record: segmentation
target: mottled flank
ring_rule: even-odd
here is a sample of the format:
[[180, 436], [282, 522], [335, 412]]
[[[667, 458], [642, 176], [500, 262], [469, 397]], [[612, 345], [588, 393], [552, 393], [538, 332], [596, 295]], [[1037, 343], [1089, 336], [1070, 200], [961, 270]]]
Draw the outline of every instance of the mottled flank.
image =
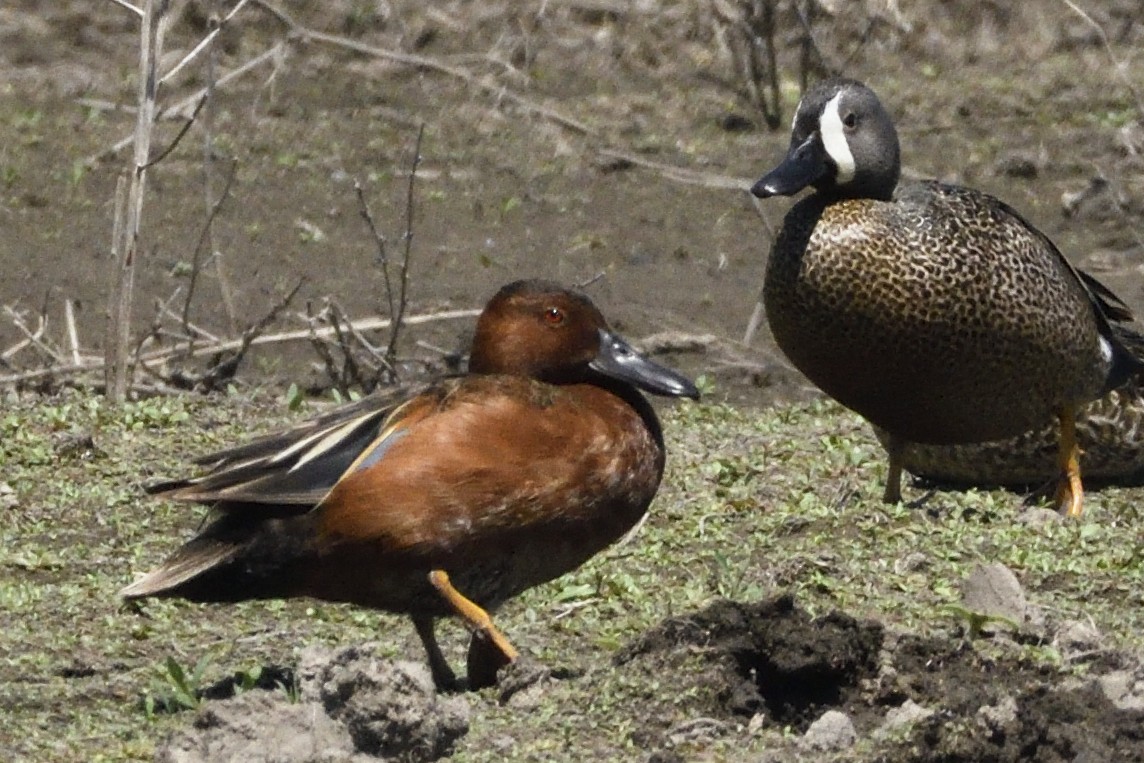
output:
[[[905, 469], [928, 480], [958, 484], [1027, 486], [1043, 484], [1057, 476], [1058, 424], [1048, 419], [1044, 425], [1011, 438], [978, 443], [939, 445], [906, 444], [902, 451], [902, 462]], [[1082, 407], [1077, 416], [1077, 437], [1086, 479], [1129, 484], [1144, 483], [1144, 380], [1137, 376], [1101, 398]], [[874, 429], [882, 445], [889, 446], [889, 436], [884, 430]]]

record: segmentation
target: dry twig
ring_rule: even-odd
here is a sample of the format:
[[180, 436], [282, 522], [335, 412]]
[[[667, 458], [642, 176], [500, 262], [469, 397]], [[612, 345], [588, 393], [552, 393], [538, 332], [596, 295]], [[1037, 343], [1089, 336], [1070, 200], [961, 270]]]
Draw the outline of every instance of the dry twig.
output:
[[1116, 77], [1127, 90], [1135, 103], [1139, 115], [1144, 119], [1144, 103], [1132, 80], [1127, 73], [1127, 68], [1123, 62], [1117, 58], [1106, 32], [1090, 15], [1071, 0], [1062, 0], [1060, 1], [1075, 13], [1096, 32], [1109, 59]]
[[[134, 166], [124, 207], [120, 207], [117, 190], [117, 220], [113, 227], [122, 236], [117, 236], [113, 248], [116, 275], [113, 300], [109, 307], [105, 346], [106, 394], [112, 402], [122, 402], [126, 397], [135, 264], [138, 251], [147, 168], [150, 160], [150, 149], [157, 94], [156, 72], [162, 51], [163, 33], [165, 29], [164, 18], [169, 0], [146, 0], [141, 28], [138, 110], [134, 140]], [[120, 225], [118, 213], [125, 210], [125, 217]]]
[[[186, 344], [138, 354], [139, 361], [153, 364], [183, 357], [203, 357], [240, 348], [244, 344], [242, 339], [222, 341], [214, 344], [198, 344], [189, 353]], [[0, 377], [0, 385], [27, 383], [50, 377], [67, 378], [82, 372], [101, 373], [105, 370], [104, 362], [95, 358], [93, 362], [80, 365], [66, 364], [46, 368], [17, 372]], [[310, 340], [312, 336], [329, 337], [335, 334], [331, 328], [313, 330], [306, 329], [259, 335], [248, 342], [248, 347], [260, 346]], [[404, 317], [406, 327], [447, 320], [476, 318], [480, 311], [475, 309], [459, 309]], [[375, 317], [354, 321], [352, 325], [355, 331], [375, 331], [389, 328], [391, 321], [387, 318]]]
[[467, 70], [449, 65], [433, 58], [374, 47], [351, 39], [314, 30], [301, 25], [286, 12], [266, 0], [253, 0], [256, 4], [277, 18], [289, 28], [291, 36], [304, 41], [322, 43], [400, 64], [430, 70], [462, 80], [468, 85], [484, 93], [508, 102], [581, 135], [596, 136], [596, 131], [581, 122], [550, 108], [523, 97], [498, 83], [481, 80]]
[[618, 161], [653, 170], [665, 178], [682, 184], [695, 185], [716, 189], [749, 191], [754, 182], [743, 178], [698, 171], [651, 161], [630, 153], [612, 149], [600, 149], [599, 154], [609, 160]]

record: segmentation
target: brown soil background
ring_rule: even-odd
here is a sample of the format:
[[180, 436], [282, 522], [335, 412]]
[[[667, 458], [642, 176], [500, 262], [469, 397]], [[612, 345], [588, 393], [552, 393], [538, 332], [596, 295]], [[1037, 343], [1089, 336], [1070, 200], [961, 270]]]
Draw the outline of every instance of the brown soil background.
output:
[[[1089, 3], [1086, 7], [1109, 41], [1062, 2], [1043, 0], [1012, 10], [981, 3], [809, 3], [811, 35], [822, 62], [808, 68], [800, 61], [805, 34], [791, 3], [776, 4], [777, 50], [783, 97], [779, 129], [767, 131], [728, 52], [734, 36], [716, 11], [733, 3], [563, 1], [530, 3], [287, 3], [299, 24], [387, 51], [424, 56], [468, 78], [352, 52], [317, 41], [288, 43], [272, 61], [218, 89], [209, 123], [215, 155], [211, 185], [216, 198], [233, 161], [236, 175], [212, 229], [223, 277], [208, 263], [196, 287], [189, 318], [212, 333], [231, 336], [260, 318], [300, 277], [307, 280], [292, 312], [331, 296], [354, 318], [377, 314], [385, 299], [374, 244], [358, 212], [353, 182], [360, 181], [393, 257], [401, 253], [407, 179], [418, 125], [424, 124], [409, 293], [411, 313], [480, 305], [502, 282], [534, 275], [578, 284], [604, 274], [589, 290], [620, 328], [637, 337], [666, 329], [715, 336], [714, 353], [680, 362], [715, 378], [721, 394], [760, 403], [801, 389], [762, 331], [749, 349], [738, 345], [757, 296], [769, 243], [786, 205], [781, 200], [757, 207], [744, 191], [681, 182], [658, 171], [623, 165], [603, 152], [620, 151], [650, 162], [748, 184], [782, 155], [801, 76], [834, 69], [867, 81], [879, 91], [900, 124], [907, 172], [967, 182], [1003, 197], [1049, 234], [1074, 261], [1105, 280], [1133, 306], [1144, 304], [1140, 280], [1141, 134], [1139, 105], [1124, 81], [1138, 81], [1139, 4], [1130, 2]], [[80, 345], [97, 352], [103, 334], [115, 178], [127, 167], [128, 152], [107, 150], [132, 132], [138, 45], [135, 17], [109, 2], [15, 3], [0, 11], [0, 227], [0, 303], [22, 312], [30, 326], [46, 311], [49, 336], [63, 342], [63, 300], [77, 302]], [[175, 152], [151, 171], [144, 216], [135, 316], [139, 331], [151, 325], [160, 298], [180, 312], [205, 215], [204, 115]], [[289, 32], [281, 21], [253, 6], [243, 11], [220, 38], [216, 67], [220, 76], [269, 49]], [[245, 379], [307, 381], [313, 354], [302, 344], [261, 353]], [[164, 64], [171, 66], [204, 34], [209, 4], [183, 1], [167, 36]], [[206, 80], [198, 64], [161, 89], [160, 107], [182, 100]], [[412, 332], [404, 355], [427, 355], [412, 339], [454, 348], [461, 325]], [[1066, 217], [1061, 195], [1083, 191], [1095, 176], [1108, 180], [1106, 190]], [[183, 122], [174, 116], [159, 123], [154, 145], [166, 146]], [[0, 346], [9, 347], [23, 336], [9, 320], [2, 320]], [[28, 351], [12, 359], [17, 369], [34, 367], [44, 360]], [[567, 128], [552, 113], [578, 122], [590, 132]], [[273, 328], [300, 328], [301, 320], [287, 317]]]

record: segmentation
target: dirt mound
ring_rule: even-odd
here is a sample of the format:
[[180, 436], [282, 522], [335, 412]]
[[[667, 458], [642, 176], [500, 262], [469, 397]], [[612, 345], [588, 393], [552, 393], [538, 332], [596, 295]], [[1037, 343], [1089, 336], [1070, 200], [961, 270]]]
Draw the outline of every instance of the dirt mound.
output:
[[296, 761], [352, 761], [391, 758], [412, 761], [431, 761], [449, 754], [455, 742], [469, 730], [469, 706], [463, 698], [438, 696], [427, 669], [419, 663], [390, 661], [377, 658], [370, 646], [350, 647], [333, 652], [317, 649], [304, 652], [299, 670], [296, 697], [285, 692], [250, 691], [224, 701], [207, 703], [190, 729], [173, 737], [158, 751], [157, 760], [175, 763], [227, 760], [291, 762]]
[[883, 633], [880, 624], [861, 622], [838, 612], [816, 620], [795, 605], [791, 597], [785, 596], [755, 604], [721, 601], [694, 615], [669, 620], [654, 628], [618, 655], [615, 662], [620, 666], [638, 659], [656, 661], [659, 653], [699, 646], [714, 652], [715, 662], [724, 665], [726, 686], [717, 693], [722, 705], [711, 710], [724, 715], [753, 716], [762, 712], [775, 723], [805, 731], [824, 709], [846, 704], [862, 679], [874, 676]]
[[[700, 612], [664, 621], [618, 653], [616, 666], [666, 678], [674, 684], [663, 691], [691, 691], [709, 701], [696, 712], [709, 714], [716, 726], [714, 737], [733, 735], [736, 728], [752, 734], [784, 730], [789, 740], [776, 760], [799, 760], [810, 750], [850, 751], [844, 760], [944, 761], [1144, 761], [1144, 684], [1139, 667], [1082, 680], [1028, 660], [1012, 642], [983, 642], [980, 649], [967, 640], [887, 633], [876, 621], [861, 621], [838, 611], [815, 618], [785, 596], [756, 603], [718, 602]], [[678, 727], [642, 735], [657, 760], [671, 760], [696, 746], [678, 734]], [[699, 654], [707, 667], [698, 674], [685, 670], [689, 657]]]

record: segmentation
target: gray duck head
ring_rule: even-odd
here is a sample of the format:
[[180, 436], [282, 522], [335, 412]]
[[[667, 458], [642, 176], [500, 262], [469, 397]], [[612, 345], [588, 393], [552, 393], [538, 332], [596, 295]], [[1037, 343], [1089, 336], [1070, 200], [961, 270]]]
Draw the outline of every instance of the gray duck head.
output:
[[790, 148], [784, 160], [759, 180], [750, 190], [756, 197], [765, 198], [777, 195], [792, 195], [810, 185], [821, 193], [838, 198], [868, 198], [886, 200], [891, 198], [900, 176], [899, 142], [892, 120], [873, 91], [860, 82], [843, 78], [832, 78], [816, 84], [803, 95], [794, 118]]

